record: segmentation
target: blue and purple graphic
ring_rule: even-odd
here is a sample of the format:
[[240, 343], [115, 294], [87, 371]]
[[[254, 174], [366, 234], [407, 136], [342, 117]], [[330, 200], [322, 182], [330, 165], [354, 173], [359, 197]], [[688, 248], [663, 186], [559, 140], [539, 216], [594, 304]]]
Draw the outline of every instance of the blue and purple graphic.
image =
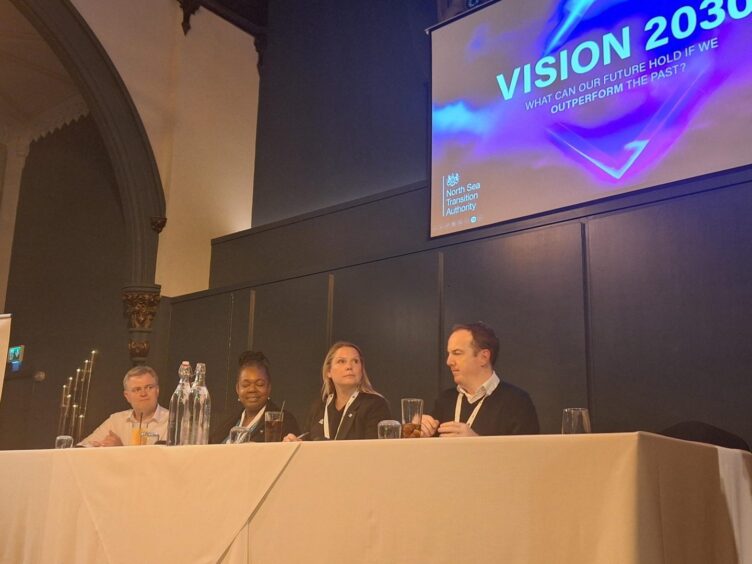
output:
[[432, 31], [432, 236], [517, 218], [752, 163], [752, 0], [627, 1], [623, 0], [503, 0]]

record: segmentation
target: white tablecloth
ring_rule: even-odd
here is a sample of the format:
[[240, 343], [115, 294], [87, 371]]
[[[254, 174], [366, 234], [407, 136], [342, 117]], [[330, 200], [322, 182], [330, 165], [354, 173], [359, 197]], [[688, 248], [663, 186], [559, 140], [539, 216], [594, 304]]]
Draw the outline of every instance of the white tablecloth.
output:
[[0, 562], [222, 563], [375, 562], [433, 562], [752, 563], [752, 454], [638, 433], [604, 435], [507, 437], [286, 444], [223, 445], [199, 447], [146, 447], [0, 452]]

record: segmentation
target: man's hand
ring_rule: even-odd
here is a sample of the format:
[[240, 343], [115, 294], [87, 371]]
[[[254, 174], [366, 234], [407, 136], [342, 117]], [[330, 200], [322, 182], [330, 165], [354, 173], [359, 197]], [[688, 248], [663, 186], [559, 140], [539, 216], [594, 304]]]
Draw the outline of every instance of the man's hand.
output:
[[300, 439], [295, 435], [291, 433], [288, 433], [282, 440], [282, 442], [300, 442], [301, 439]]
[[119, 446], [123, 446], [121, 439], [115, 434], [111, 430], [108, 435], [101, 441], [92, 441], [91, 445], [97, 447]]
[[464, 437], [479, 436], [465, 423], [451, 421], [443, 423], [438, 427], [438, 430], [440, 437]]
[[439, 427], [439, 422], [430, 415], [422, 415], [421, 420], [421, 437], [433, 437]]

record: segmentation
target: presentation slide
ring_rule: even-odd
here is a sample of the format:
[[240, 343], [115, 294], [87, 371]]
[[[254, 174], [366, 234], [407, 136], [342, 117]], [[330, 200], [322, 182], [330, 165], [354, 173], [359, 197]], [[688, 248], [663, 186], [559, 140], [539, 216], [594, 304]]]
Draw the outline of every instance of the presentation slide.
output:
[[752, 0], [643, 1], [639, 0], [502, 0], [431, 31], [432, 71], [431, 237], [545, 212], [752, 163]]

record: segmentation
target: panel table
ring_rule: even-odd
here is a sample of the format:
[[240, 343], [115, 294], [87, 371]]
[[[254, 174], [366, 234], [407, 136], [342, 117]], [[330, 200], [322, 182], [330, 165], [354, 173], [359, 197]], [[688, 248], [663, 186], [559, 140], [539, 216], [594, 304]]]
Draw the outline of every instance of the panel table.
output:
[[752, 454], [640, 433], [598, 435], [505, 437], [324, 443], [224, 445], [196, 447], [146, 447], [0, 452], [0, 562], [190, 562], [257, 563], [338, 562], [433, 562], [752, 563]]

